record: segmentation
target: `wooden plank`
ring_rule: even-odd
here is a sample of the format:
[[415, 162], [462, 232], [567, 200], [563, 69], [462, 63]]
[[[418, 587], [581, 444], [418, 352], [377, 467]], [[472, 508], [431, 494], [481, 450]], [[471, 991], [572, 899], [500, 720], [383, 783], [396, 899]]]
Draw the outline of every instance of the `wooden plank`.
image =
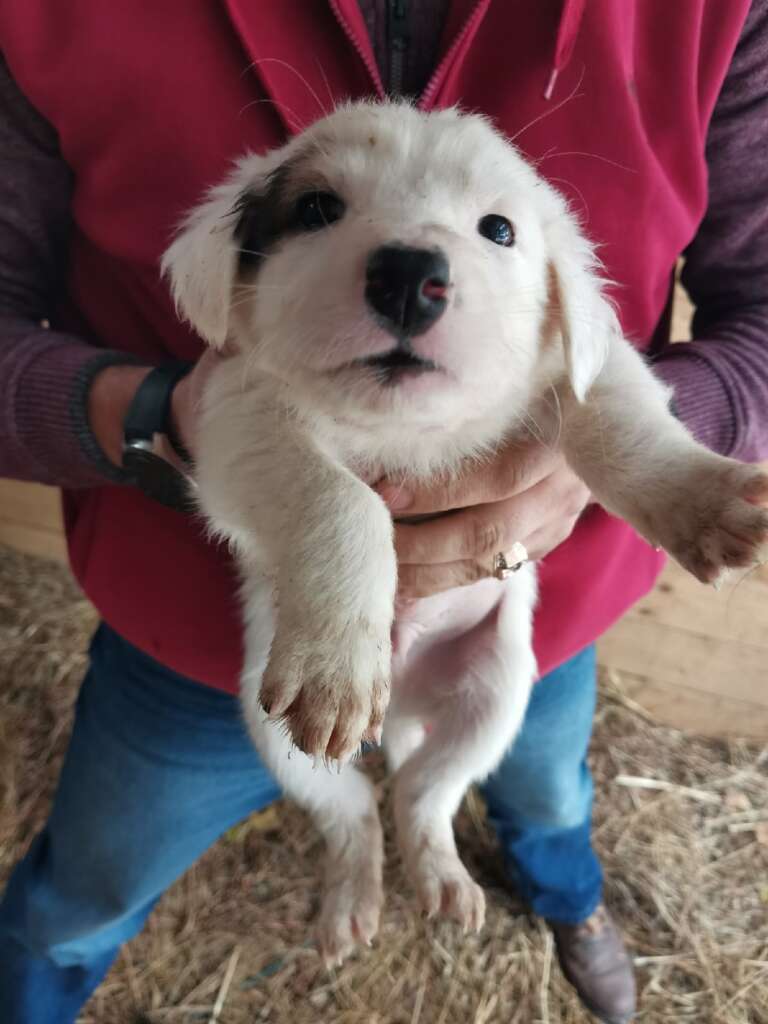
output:
[[703, 694], [701, 690], [689, 686], [660, 684], [656, 679], [627, 672], [619, 672], [617, 681], [621, 691], [641, 706], [657, 721], [682, 731], [718, 738], [748, 738], [764, 740], [768, 737], [768, 707], [723, 695]]
[[0, 479], [0, 520], [57, 531], [62, 529], [59, 489], [38, 484], [5, 479]]
[[[747, 643], [768, 649], [768, 572], [765, 567], [754, 571], [717, 591], [700, 583], [676, 565], [669, 565], [656, 588], [628, 614], [630, 622], [639, 616], [697, 635], [703, 634], [711, 638], [728, 643]], [[768, 666], [768, 650], [765, 660]]]
[[25, 553], [66, 563], [67, 559], [66, 546], [63, 533], [36, 527], [0, 520], [0, 543], [14, 548]]
[[632, 613], [602, 638], [599, 649], [602, 663], [619, 671], [650, 677], [659, 683], [692, 687], [706, 694], [727, 695], [740, 700], [768, 705], [768, 658], [764, 647], [741, 642], [727, 643], [702, 633], [690, 632]]
[[636, 606], [597, 645], [602, 665], [615, 671], [623, 690], [660, 722], [684, 730], [712, 736], [768, 738], [768, 567], [763, 567], [717, 592], [698, 583], [678, 566], [670, 562], [653, 592]]
[[32, 483], [0, 479], [0, 542], [30, 554], [66, 561], [66, 549], [63, 532], [59, 492], [54, 488]]
[[691, 331], [691, 320], [693, 313], [693, 307], [685, 291], [678, 282], [676, 286], [672, 312], [671, 339], [675, 341], [684, 341], [690, 339]]

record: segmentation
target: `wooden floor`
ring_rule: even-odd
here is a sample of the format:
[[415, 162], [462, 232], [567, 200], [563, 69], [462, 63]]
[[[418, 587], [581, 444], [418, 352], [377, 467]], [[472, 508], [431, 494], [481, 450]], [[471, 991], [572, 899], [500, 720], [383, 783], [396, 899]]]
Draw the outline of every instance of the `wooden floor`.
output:
[[713, 736], [768, 738], [768, 568], [764, 567], [717, 591], [702, 585], [675, 565], [669, 565], [654, 591], [602, 638], [598, 647], [601, 664], [615, 672], [621, 690], [659, 720], [678, 728]]

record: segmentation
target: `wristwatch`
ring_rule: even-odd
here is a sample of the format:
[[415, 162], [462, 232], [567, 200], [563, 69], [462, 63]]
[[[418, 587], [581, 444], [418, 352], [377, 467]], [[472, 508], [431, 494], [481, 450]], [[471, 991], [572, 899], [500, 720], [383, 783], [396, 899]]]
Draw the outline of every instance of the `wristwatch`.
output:
[[153, 369], [142, 381], [131, 402], [124, 423], [123, 448], [123, 466], [134, 484], [144, 493], [163, 505], [181, 511], [190, 511], [194, 508], [192, 478], [162, 455], [162, 443], [160, 439], [164, 437], [178, 457], [181, 465], [191, 467], [190, 455], [176, 436], [170, 421], [171, 398], [175, 386], [193, 367], [194, 363], [174, 362]]

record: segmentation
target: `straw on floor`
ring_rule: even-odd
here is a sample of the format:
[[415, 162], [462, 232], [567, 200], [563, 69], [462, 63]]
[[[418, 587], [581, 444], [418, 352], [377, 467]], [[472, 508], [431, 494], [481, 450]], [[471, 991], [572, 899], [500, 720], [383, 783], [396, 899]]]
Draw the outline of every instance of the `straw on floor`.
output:
[[[295, 1024], [585, 1024], [588, 1020], [559, 974], [547, 929], [528, 916], [505, 886], [501, 864], [477, 797], [471, 795], [456, 822], [460, 845], [468, 866], [489, 891], [489, 915], [483, 934], [466, 938], [450, 925], [423, 922], [398, 864], [390, 831], [388, 843], [387, 900], [379, 941], [335, 973], [325, 973], [311, 944], [311, 921], [317, 906], [321, 844], [304, 815], [284, 803], [242, 824], [219, 842], [161, 901], [143, 934], [127, 946], [81, 1018], [81, 1024], [251, 1024], [262, 1021]], [[604, 678], [592, 757], [597, 786], [595, 840], [609, 876], [608, 900], [624, 927], [639, 968], [643, 1024], [768, 1024], [768, 751], [749, 744], [705, 741], [657, 726], [623, 696], [620, 678]], [[44, 819], [69, 730], [73, 700], [85, 666], [84, 651], [96, 618], [62, 568], [0, 548], [0, 884]], [[384, 808], [388, 789], [377, 765]]]

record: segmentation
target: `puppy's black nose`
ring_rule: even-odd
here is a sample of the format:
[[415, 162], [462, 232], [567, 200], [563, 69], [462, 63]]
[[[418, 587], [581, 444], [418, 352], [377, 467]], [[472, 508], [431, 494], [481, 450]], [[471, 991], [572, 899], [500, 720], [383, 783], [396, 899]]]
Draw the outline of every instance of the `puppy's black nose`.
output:
[[449, 263], [440, 250], [425, 250], [389, 244], [374, 251], [368, 260], [365, 298], [384, 328], [397, 337], [411, 337], [425, 332], [441, 316], [447, 305], [446, 295], [449, 282]]

